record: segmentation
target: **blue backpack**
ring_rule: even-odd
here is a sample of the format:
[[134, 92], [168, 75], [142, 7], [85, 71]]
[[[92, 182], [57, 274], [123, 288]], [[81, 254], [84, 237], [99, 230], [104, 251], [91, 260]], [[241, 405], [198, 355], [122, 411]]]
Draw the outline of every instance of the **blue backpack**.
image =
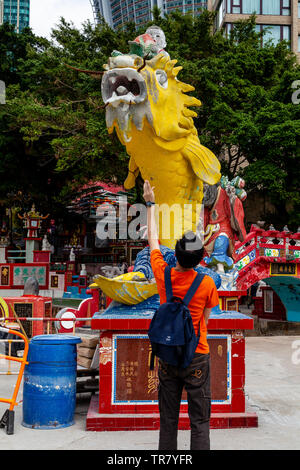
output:
[[153, 370], [155, 356], [171, 365], [181, 368], [186, 368], [191, 362], [194, 356], [200, 337], [200, 320], [198, 328], [198, 335], [196, 336], [190, 312], [188, 306], [190, 302], [204, 278], [204, 274], [198, 273], [191, 286], [183, 299], [173, 296], [171, 278], [171, 268], [167, 265], [164, 272], [167, 301], [158, 308], [153, 317], [148, 331], [148, 335], [152, 349], [150, 365], [150, 370]]

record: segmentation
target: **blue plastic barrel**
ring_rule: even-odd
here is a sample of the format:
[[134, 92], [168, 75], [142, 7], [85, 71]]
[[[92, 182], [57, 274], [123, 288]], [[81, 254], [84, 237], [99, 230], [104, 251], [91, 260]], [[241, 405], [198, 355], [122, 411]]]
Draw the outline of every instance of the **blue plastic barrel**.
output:
[[81, 342], [80, 338], [72, 335], [64, 334], [54, 334], [52, 335], [41, 335], [33, 337], [29, 343], [28, 360], [29, 364], [25, 366], [23, 388], [23, 418], [22, 425], [29, 428], [46, 429], [62, 428], [74, 424], [74, 415], [76, 403], [77, 352], [76, 348], [76, 344]]

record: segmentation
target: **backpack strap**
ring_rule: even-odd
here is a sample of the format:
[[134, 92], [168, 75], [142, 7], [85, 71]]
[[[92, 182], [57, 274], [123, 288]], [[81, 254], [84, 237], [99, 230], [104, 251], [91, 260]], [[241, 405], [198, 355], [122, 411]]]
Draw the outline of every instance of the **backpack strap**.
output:
[[204, 274], [198, 273], [186, 294], [183, 300], [183, 302], [187, 307], [194, 296], [202, 281], [205, 276]]
[[171, 269], [169, 265], [167, 265], [164, 272], [165, 281], [166, 295], [166, 299], [168, 303], [171, 299], [173, 295], [171, 279]]

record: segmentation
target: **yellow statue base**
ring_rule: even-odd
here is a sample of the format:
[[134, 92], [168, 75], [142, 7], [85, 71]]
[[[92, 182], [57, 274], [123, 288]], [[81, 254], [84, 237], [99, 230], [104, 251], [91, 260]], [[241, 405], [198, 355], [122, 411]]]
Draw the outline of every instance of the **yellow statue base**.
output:
[[146, 279], [143, 273], [137, 272], [131, 272], [116, 277], [112, 279], [99, 275], [94, 278], [94, 283], [89, 286], [92, 288], [100, 288], [104, 294], [113, 300], [128, 305], [135, 305], [158, 293], [156, 283], [155, 281], [151, 282]]

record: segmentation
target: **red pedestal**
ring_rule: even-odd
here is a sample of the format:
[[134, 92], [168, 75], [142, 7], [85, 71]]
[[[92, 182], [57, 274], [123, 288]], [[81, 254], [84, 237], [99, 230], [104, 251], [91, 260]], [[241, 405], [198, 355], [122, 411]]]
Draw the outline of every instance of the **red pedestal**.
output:
[[45, 251], [47, 250], [42, 251], [38, 250], [33, 250], [33, 262], [36, 263], [50, 263], [50, 259], [51, 251]]
[[242, 296], [246, 296], [247, 295], [247, 291], [220, 291], [218, 292], [220, 303], [220, 309], [224, 311], [238, 311], [239, 307], [239, 301]]
[[[86, 426], [87, 430], [100, 431], [159, 429], [159, 415], [157, 399], [157, 387], [158, 383], [157, 362], [153, 372], [149, 368], [151, 348], [147, 333], [151, 319], [139, 317], [134, 318], [124, 315], [109, 315], [107, 311], [103, 314], [97, 314], [93, 317], [91, 327], [100, 330], [99, 359], [99, 395], [93, 396], [87, 417]], [[208, 339], [210, 347], [211, 367], [212, 411], [211, 428], [249, 427], [258, 425], [257, 414], [245, 413], [245, 396], [244, 392], [245, 376], [245, 341], [243, 330], [248, 329], [253, 329], [253, 320], [237, 312], [214, 315], [209, 321], [208, 330]], [[190, 424], [187, 412], [186, 394], [183, 394], [180, 412], [179, 429], [189, 429]]]
[[[4, 299], [9, 306], [10, 316], [13, 317], [13, 313], [10, 307], [13, 307], [17, 316], [20, 318], [28, 318], [28, 320], [21, 320], [21, 323], [26, 333], [29, 338], [33, 337], [37, 335], [46, 334], [47, 332], [52, 333], [52, 328], [53, 322], [49, 322], [47, 326], [47, 318], [52, 318], [52, 298], [32, 295], [26, 295], [28, 296], [12, 297], [4, 297]], [[30, 320], [31, 318], [41, 319], [43, 320]]]
[[252, 313], [253, 315], [257, 315], [259, 318], [266, 319], [270, 319], [280, 321], [287, 321], [286, 309], [280, 298], [272, 288], [268, 286], [261, 288], [262, 293], [262, 297], [254, 297], [254, 309]]

